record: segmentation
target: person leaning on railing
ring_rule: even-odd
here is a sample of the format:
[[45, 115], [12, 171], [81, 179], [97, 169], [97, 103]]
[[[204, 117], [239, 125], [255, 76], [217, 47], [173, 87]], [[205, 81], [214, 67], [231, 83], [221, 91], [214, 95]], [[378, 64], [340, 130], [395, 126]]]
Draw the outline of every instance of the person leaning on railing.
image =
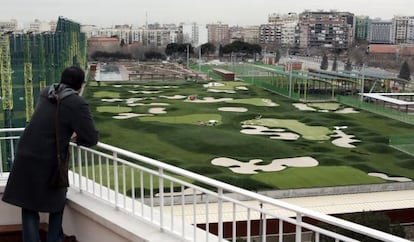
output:
[[85, 81], [85, 73], [79, 66], [70, 66], [63, 71], [60, 82], [53, 84], [41, 91], [35, 110], [19, 141], [12, 167], [2, 200], [22, 208], [23, 242], [39, 242], [39, 212], [49, 213], [47, 241], [52, 242], [63, 241], [64, 237], [62, 226], [62, 221], [68, 184], [68, 175], [69, 143], [74, 137], [76, 144], [89, 147], [98, 143], [98, 133], [87, 103], [79, 94]]

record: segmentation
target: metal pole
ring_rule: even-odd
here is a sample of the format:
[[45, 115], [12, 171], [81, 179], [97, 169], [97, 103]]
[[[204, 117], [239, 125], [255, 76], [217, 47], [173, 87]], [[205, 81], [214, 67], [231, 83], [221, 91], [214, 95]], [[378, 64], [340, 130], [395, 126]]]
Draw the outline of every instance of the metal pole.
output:
[[364, 83], [365, 75], [364, 77], [365, 68], [365, 64], [363, 64], [362, 69], [362, 73], [361, 88], [361, 102], [363, 102], [364, 98]]
[[189, 67], [189, 46], [187, 43], [187, 62], [186, 63], [188, 69]]
[[292, 97], [292, 62], [290, 62], [289, 65], [289, 97]]

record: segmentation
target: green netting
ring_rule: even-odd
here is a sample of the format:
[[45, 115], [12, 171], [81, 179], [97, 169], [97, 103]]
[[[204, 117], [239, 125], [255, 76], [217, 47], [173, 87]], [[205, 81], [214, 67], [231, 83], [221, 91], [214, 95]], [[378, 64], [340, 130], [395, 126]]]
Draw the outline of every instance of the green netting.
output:
[[[87, 66], [86, 57], [86, 38], [85, 34], [80, 32], [80, 25], [72, 21], [63, 18], [59, 18], [56, 31], [39, 34], [28, 33], [22, 34], [10, 34], [2, 37], [8, 37], [9, 53], [5, 51], [1, 51], [2, 70], [1, 80], [2, 86], [1, 103], [3, 115], [2, 127], [24, 127], [33, 112], [38, 95], [41, 89], [55, 82], [59, 81], [60, 75], [64, 68], [73, 64], [78, 64], [83, 68]], [[6, 95], [6, 89], [12, 90], [10, 95]], [[7, 67], [5, 63], [10, 60], [11, 65]], [[6, 45], [4, 40], [1, 45]], [[2, 49], [6, 49], [6, 46], [2, 46]], [[6, 74], [8, 70], [11, 74]], [[8, 75], [11, 81], [8, 81]]]
[[389, 142], [389, 144], [390, 146], [395, 148], [406, 153], [414, 156], [414, 136], [412, 135], [410, 136], [394, 136], [390, 137]]
[[385, 107], [372, 103], [366, 102], [362, 102], [360, 98], [360, 97], [337, 96], [337, 101], [344, 104], [368, 111], [374, 113], [390, 118], [411, 124], [414, 124], [414, 115], [407, 114], [406, 112], [393, 109]]
[[[5, 128], [24, 127], [30, 119], [30, 117], [34, 110], [40, 90], [51, 84], [59, 81], [61, 72], [67, 67], [74, 64], [79, 64], [84, 70], [87, 66], [86, 51], [86, 35], [80, 32], [80, 24], [74, 22], [63, 18], [59, 18], [56, 31], [38, 34], [32, 33], [17, 34], [13, 33], [3, 34], [0, 33], [0, 71], [1, 91], [0, 106], [1, 113], [0, 120], [0, 127]], [[1, 157], [5, 160], [10, 161], [10, 154], [3, 152], [8, 157]], [[2, 145], [2, 148], [8, 149]]]

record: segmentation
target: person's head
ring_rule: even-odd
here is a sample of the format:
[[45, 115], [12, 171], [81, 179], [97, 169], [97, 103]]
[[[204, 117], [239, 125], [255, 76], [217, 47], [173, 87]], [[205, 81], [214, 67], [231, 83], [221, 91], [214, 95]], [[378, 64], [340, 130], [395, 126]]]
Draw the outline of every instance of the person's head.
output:
[[85, 81], [85, 75], [84, 71], [78, 66], [74, 65], [73, 66], [67, 67], [62, 73], [60, 82], [65, 84], [75, 90], [79, 90], [83, 87], [82, 86]]

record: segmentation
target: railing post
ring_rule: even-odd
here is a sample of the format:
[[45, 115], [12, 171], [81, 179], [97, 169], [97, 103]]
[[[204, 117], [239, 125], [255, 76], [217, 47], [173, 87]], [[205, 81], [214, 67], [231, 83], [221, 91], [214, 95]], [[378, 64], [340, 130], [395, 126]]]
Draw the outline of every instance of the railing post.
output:
[[222, 241], [223, 237], [223, 199], [222, 201], [223, 194], [223, 190], [222, 188], [218, 188], [218, 233], [219, 241]]
[[296, 234], [295, 239], [296, 237], [295, 241], [297, 242], [301, 242], [302, 241], [301, 236], [302, 238], [302, 215], [301, 213], [297, 213], [296, 216]]
[[78, 178], [79, 191], [81, 194], [82, 190], [82, 167], [81, 154], [81, 150], [80, 146], [78, 146], [76, 147], [77, 153], [78, 167], [79, 171]]
[[[160, 230], [163, 231], [163, 221], [164, 213], [163, 215], [164, 205], [164, 184], [163, 175], [164, 177], [163, 169], [161, 168], [159, 168], [159, 187], [160, 205]], [[173, 192], [171, 191], [170, 191], [171, 193]]]
[[114, 175], [114, 189], [115, 193], [114, 196], [115, 208], [118, 209], [118, 194], [119, 190], [118, 183], [118, 165], [117, 156], [118, 158], [117, 152], [113, 152], [113, 157]]

